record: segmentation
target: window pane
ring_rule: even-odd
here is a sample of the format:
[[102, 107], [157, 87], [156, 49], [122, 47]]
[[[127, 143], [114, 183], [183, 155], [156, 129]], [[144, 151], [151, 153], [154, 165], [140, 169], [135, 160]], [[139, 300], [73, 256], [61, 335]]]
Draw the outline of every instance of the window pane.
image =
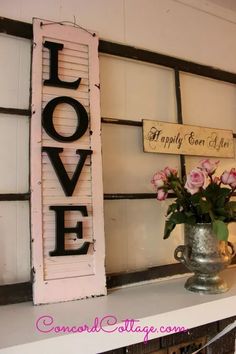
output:
[[143, 153], [142, 132], [142, 128], [138, 127], [127, 126], [107, 124], [102, 124], [102, 139], [103, 161], [103, 180], [105, 193], [152, 193], [153, 191], [150, 181], [154, 173], [158, 170], [167, 166], [179, 168], [179, 156], [175, 155], [148, 153]]
[[178, 226], [172, 233], [169, 239], [163, 241], [163, 236], [165, 216], [168, 205], [172, 200], [161, 202], [154, 200], [120, 200], [118, 201], [105, 201], [105, 227], [106, 249], [106, 273], [112, 273], [139, 270], [154, 266], [175, 263], [174, 254], [174, 250], [178, 245], [183, 243], [182, 238], [182, 227]]
[[0, 202], [0, 285], [21, 282], [25, 282], [30, 280], [30, 244], [29, 221], [29, 203], [22, 201], [20, 202]]
[[122, 119], [129, 119], [134, 120], [149, 119], [176, 122], [176, 112], [175, 91], [174, 74], [173, 70], [145, 63], [139, 63], [133, 60], [127, 60], [101, 55], [100, 60], [101, 92], [101, 111], [103, 117], [110, 117]]
[[236, 86], [232, 84], [188, 74], [181, 74], [181, 93], [182, 99], [183, 119], [185, 124], [190, 124], [200, 126], [228, 129], [232, 130], [236, 133]]
[[29, 174], [29, 121], [28, 117], [0, 114], [0, 154], [1, 168], [0, 189], [0, 193], [21, 193], [28, 192]]
[[0, 97], [0, 106], [5, 107], [12, 107], [17, 108], [28, 109], [29, 107], [30, 74], [31, 48], [31, 43], [28, 39], [23, 39], [6, 36], [1, 34], [0, 37], [0, 89], [1, 94]]

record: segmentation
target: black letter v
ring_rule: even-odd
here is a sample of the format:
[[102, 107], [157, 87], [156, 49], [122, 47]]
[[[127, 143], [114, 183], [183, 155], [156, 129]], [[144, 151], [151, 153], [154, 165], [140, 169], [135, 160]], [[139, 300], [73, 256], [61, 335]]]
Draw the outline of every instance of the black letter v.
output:
[[92, 150], [85, 150], [77, 149], [76, 152], [80, 157], [80, 158], [77, 165], [73, 175], [71, 179], [69, 178], [64, 166], [59, 155], [62, 151], [63, 153], [63, 148], [49, 147], [44, 147], [43, 146], [42, 151], [47, 153], [50, 160], [55, 171], [66, 196], [72, 196], [78, 180], [87, 156], [92, 154]]

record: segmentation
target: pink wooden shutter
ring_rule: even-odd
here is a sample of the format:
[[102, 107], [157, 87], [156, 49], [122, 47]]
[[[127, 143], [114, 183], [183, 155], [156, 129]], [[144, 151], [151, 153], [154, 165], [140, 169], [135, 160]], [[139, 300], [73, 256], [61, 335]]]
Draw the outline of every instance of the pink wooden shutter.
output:
[[[101, 149], [100, 132], [100, 103], [99, 80], [98, 38], [84, 30], [68, 25], [63, 25], [35, 19], [33, 25], [34, 37], [32, 71], [32, 109], [31, 132], [31, 215], [32, 253], [32, 271], [34, 275], [33, 292], [34, 303], [38, 304], [78, 299], [89, 296], [106, 294], [104, 260], [105, 255], [104, 242], [103, 197]], [[48, 135], [42, 125], [42, 116], [44, 108], [53, 98], [66, 96], [75, 99], [85, 108], [89, 119], [87, 131], [78, 139], [70, 142], [58, 141]], [[74, 233], [65, 234], [65, 250], [78, 250], [85, 242], [89, 242], [87, 254], [51, 256], [50, 253], [56, 248], [56, 214], [50, 207], [54, 206], [85, 206], [87, 210], [87, 215], [75, 210], [65, 212], [65, 228], [75, 228], [78, 221], [82, 223], [82, 240]], [[76, 149], [92, 150], [92, 154], [87, 156], [72, 196], [66, 195], [54, 169], [47, 153], [41, 150], [46, 147], [64, 148], [60, 158], [70, 179], [71, 179], [80, 158], [76, 153]], [[53, 113], [53, 124], [57, 133], [63, 136], [72, 136], [78, 124], [78, 119], [73, 107], [66, 103], [57, 105]], [[81, 77], [81, 81], [77, 89], [51, 86], [46, 86], [43, 80], [48, 80], [50, 76], [50, 50], [43, 45], [46, 41], [63, 44], [63, 49], [58, 51], [58, 78], [65, 82], [72, 82]]]

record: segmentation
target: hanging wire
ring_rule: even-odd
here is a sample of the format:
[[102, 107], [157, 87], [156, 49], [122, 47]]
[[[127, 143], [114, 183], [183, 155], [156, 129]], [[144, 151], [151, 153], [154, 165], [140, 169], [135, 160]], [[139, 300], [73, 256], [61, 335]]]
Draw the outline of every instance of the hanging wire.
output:
[[72, 25], [77, 28], [79, 28], [88, 33], [92, 36], [94, 37], [97, 35], [93, 32], [88, 31], [86, 28], [85, 28], [76, 23], [76, 19], [74, 15], [74, 22], [70, 21], [62, 21], [56, 22], [52, 21], [45, 23], [41, 22], [40, 25], [41, 27], [51, 25], [57, 24], [62, 25]]

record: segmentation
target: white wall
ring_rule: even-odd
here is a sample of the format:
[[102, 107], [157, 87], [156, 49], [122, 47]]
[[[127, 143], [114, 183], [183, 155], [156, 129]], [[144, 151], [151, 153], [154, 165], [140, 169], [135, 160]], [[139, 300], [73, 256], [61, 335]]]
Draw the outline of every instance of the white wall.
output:
[[[197, 0], [30, 0], [0, 0], [0, 16], [32, 23], [33, 16], [56, 21], [75, 21], [83, 27], [99, 32], [100, 38], [131, 45], [231, 71], [236, 73], [236, 13], [228, 9], [223, 9], [209, 1]], [[111, 201], [105, 202], [106, 222], [107, 271], [112, 272], [132, 270], [148, 266], [173, 262], [173, 250], [181, 241], [181, 230], [177, 229], [170, 240], [162, 242], [162, 233], [167, 203], [161, 205], [150, 201], [120, 201], [115, 204]], [[136, 120], [147, 118], [176, 122], [176, 106], [174, 96], [174, 87], [173, 72], [161, 67], [100, 55], [101, 96], [101, 110], [103, 116]], [[103, 147], [104, 189], [106, 193], [127, 192], [151, 192], [150, 179], [155, 170], [163, 167], [167, 164], [179, 167], [178, 157], [160, 156], [142, 153], [141, 133], [139, 128], [131, 127], [117, 127], [106, 125], [103, 129]], [[235, 101], [236, 91], [234, 85], [225, 84], [212, 80], [197, 78], [183, 74], [181, 78], [184, 121], [187, 123], [219, 127], [227, 127], [236, 131], [235, 117], [236, 113]], [[20, 39], [8, 39], [2, 34], [0, 45], [0, 55], [1, 95], [0, 105], [27, 108], [27, 99], [29, 92], [30, 46]], [[24, 276], [20, 277], [16, 274], [16, 262], [9, 266], [11, 270], [7, 279], [0, 279], [0, 283], [27, 280], [25, 269], [29, 269], [29, 252], [24, 251], [26, 256], [22, 257]], [[16, 181], [9, 180], [1, 191], [7, 193], [7, 183], [17, 185], [23, 171], [29, 172], [26, 159], [16, 175]], [[14, 93], [9, 85], [9, 76], [17, 78], [18, 91]], [[2, 242], [2, 253], [7, 252], [10, 258], [12, 240], [7, 244]], [[5, 175], [15, 173], [16, 168], [9, 164]], [[13, 161], [19, 148], [15, 145], [12, 153]], [[16, 219], [6, 216], [15, 223], [15, 229], [19, 230]], [[24, 241], [25, 249], [29, 248], [29, 234], [28, 241]], [[5, 132], [9, 127], [4, 123], [1, 127]], [[22, 72], [27, 84], [20, 85], [22, 81]], [[19, 232], [15, 231], [15, 240], [19, 239]], [[16, 41], [12, 50], [10, 41]], [[23, 52], [16, 49], [26, 46]], [[2, 237], [8, 237], [5, 230]], [[0, 267], [6, 269], [6, 262]], [[189, 158], [188, 166], [193, 162]], [[24, 151], [27, 157], [27, 146]], [[27, 186], [27, 181], [21, 191]]]
[[[85, 27], [98, 31], [101, 38], [133, 45], [209, 65], [236, 72], [236, 45], [235, 41], [236, 31], [236, 14], [228, 9], [221, 8], [210, 1], [202, 0], [46, 0], [0, 0], [0, 12], [2, 16], [32, 23], [32, 17], [38, 17], [50, 19], [56, 21], [74, 21], [74, 16], [77, 23]], [[220, 1], [224, 5], [224, 0]]]

